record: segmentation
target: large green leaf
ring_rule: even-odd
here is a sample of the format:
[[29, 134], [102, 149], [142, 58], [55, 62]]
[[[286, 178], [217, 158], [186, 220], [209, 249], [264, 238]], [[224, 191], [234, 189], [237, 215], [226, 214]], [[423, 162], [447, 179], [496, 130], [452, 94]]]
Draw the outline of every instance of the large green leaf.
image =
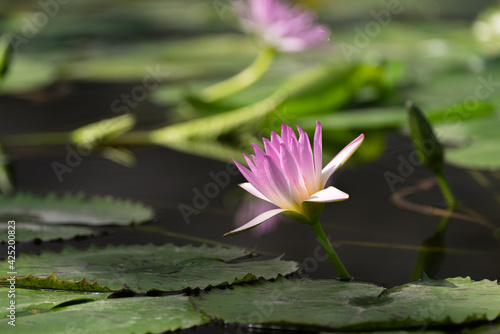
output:
[[492, 320], [500, 316], [500, 286], [495, 282], [485, 280], [475, 283], [468, 278], [454, 278], [441, 281], [425, 280], [386, 290], [370, 283], [343, 282], [328, 280], [309, 280], [293, 281], [279, 279], [272, 283], [263, 281], [250, 285], [236, 286], [232, 289], [217, 290], [193, 299], [195, 305], [208, 315], [228, 322], [248, 324], [252, 323], [303, 326], [313, 326], [327, 329], [386, 329], [433, 325], [448, 325], [480, 320]]
[[[88, 236], [93, 234], [93, 230], [86, 227], [80, 226], [49, 225], [16, 221], [15, 238], [16, 242], [26, 242], [38, 239], [41, 241], [46, 241], [58, 239], [70, 239], [79, 236]], [[7, 225], [5, 224], [2, 229], [2, 233], [0, 235], [0, 242], [8, 242]]]
[[[227, 262], [249, 254], [245, 250], [238, 248], [209, 247], [205, 246], [195, 247], [190, 245], [179, 247], [169, 244], [159, 247], [153, 245], [139, 246], [108, 246], [103, 249], [92, 247], [82, 252], [71, 247], [65, 248], [61, 253], [45, 252], [40, 255], [22, 255], [16, 259], [15, 267], [17, 272], [16, 285], [20, 287], [74, 290], [103, 291], [126, 289], [142, 292], [154, 289], [165, 291], [200, 288], [252, 281], [261, 278], [269, 279], [292, 273], [298, 269], [298, 263], [276, 259], [265, 261], [249, 261]], [[0, 272], [7, 272], [8, 262], [3, 262], [0, 266]], [[0, 277], [0, 284], [6, 284], [7, 277]]]
[[[195, 311], [186, 296], [177, 295], [162, 297], [149, 297], [106, 299], [109, 294], [82, 293], [59, 291], [45, 291], [21, 289], [16, 289], [15, 298], [8, 298], [8, 289], [0, 288], [1, 300], [6, 301], [5, 306], [2, 302], [0, 325], [2, 332], [15, 329], [15, 333], [102, 333], [157, 333], [187, 328], [206, 323], [209, 319], [205, 316]], [[14, 300], [16, 307], [16, 317], [15, 328], [9, 325], [8, 311], [6, 306], [9, 300]]]
[[24, 217], [24, 220], [30, 222], [41, 222], [49, 224], [76, 223], [90, 225], [107, 225], [111, 224], [126, 225], [133, 223], [140, 223], [146, 221], [151, 220], [153, 216], [153, 210], [139, 203], [133, 203], [130, 201], [115, 199], [111, 197], [99, 197], [99, 196], [88, 198], [82, 195], [66, 195], [59, 197], [51, 193], [45, 197], [31, 194], [20, 193], [12, 197], [0, 197], [0, 216], [11, 217]]

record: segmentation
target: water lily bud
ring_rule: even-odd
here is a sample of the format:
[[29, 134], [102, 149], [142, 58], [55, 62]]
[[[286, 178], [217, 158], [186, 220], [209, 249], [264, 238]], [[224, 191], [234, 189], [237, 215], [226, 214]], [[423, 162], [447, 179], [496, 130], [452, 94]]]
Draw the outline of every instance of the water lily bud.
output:
[[444, 159], [444, 151], [441, 144], [435, 135], [430, 124], [425, 117], [420, 109], [409, 100], [406, 105], [409, 112], [409, 121], [412, 140], [420, 160], [422, 164], [435, 172], [438, 172], [442, 170]]

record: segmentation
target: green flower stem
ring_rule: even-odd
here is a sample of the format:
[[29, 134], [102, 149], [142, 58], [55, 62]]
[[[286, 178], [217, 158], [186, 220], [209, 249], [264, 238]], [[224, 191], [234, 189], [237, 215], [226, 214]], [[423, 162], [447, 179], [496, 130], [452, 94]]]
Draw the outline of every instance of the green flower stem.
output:
[[456, 207], [457, 202], [453, 193], [446, 178], [442, 168], [435, 172], [438, 183], [439, 186], [443, 196], [445, 199], [450, 210]]
[[[422, 278], [424, 274], [431, 278], [434, 278], [440, 267], [446, 251], [445, 236], [451, 216], [452, 215], [447, 215], [442, 217], [434, 235], [424, 240], [420, 248], [413, 270], [411, 278], [413, 280], [417, 280]], [[453, 208], [449, 207], [447, 209], [450, 214], [453, 212]]]
[[329, 258], [335, 269], [339, 275], [341, 280], [352, 280], [349, 274], [338, 256], [327, 237], [319, 221], [311, 225], [312, 229], [316, 235], [318, 240], [323, 248], [326, 252]]
[[[451, 217], [451, 215], [449, 216], [444, 216], [441, 220], [436, 230], [436, 234], [443, 235], [444, 235], [449, 225], [449, 221]], [[446, 209], [451, 213], [453, 212], [453, 206], [452, 208], [451, 206]]]
[[264, 48], [259, 53], [254, 62], [241, 72], [230, 78], [203, 89], [200, 95], [201, 99], [207, 102], [214, 102], [237, 92], [253, 84], [266, 73], [274, 58], [275, 54], [274, 50], [270, 48]]

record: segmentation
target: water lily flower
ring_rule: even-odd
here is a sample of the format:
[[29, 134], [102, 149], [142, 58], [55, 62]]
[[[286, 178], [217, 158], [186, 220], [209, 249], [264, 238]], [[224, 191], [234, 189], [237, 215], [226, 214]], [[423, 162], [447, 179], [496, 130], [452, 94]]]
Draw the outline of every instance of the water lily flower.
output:
[[263, 138], [265, 151], [257, 145], [253, 144], [255, 155], [251, 155], [251, 159], [244, 155], [250, 170], [233, 159], [239, 170], [249, 182], [239, 185], [244, 189], [256, 197], [274, 204], [280, 208], [267, 211], [253, 219], [248, 223], [224, 235], [240, 233], [256, 226], [279, 213], [284, 213], [301, 223], [312, 224], [316, 223], [322, 210], [322, 203], [339, 201], [348, 199], [349, 195], [332, 186], [325, 188], [326, 182], [335, 171], [350, 157], [363, 141], [364, 136], [360, 135], [342, 150], [332, 161], [322, 168], [322, 133], [321, 124], [317, 122], [313, 148], [311, 147], [307, 133], [298, 126], [299, 138], [297, 139], [293, 130], [288, 126], [283, 124], [281, 136], [273, 132], [270, 140]]
[[278, 208], [270, 210], [259, 215], [246, 224], [224, 235], [224, 236], [237, 234], [253, 228], [281, 213], [285, 214], [300, 223], [310, 225], [315, 233], [337, 271], [343, 279], [350, 279], [349, 275], [331, 245], [319, 222], [319, 218], [325, 203], [346, 200], [349, 195], [332, 186], [324, 187], [331, 176], [354, 152], [360, 145], [364, 138], [363, 134], [356, 138], [331, 160], [326, 166], [322, 169], [322, 131], [321, 124], [317, 121], [313, 147], [311, 147], [307, 133], [298, 127], [299, 139], [291, 128], [283, 123], [280, 136], [272, 131], [271, 140], [263, 138], [265, 151], [257, 145], [253, 144], [255, 154], [249, 157], [243, 155], [248, 165], [249, 169], [232, 159], [248, 182], [239, 185], [253, 195], [261, 199], [275, 204]]
[[348, 145], [322, 169], [322, 141], [321, 124], [316, 121], [316, 131], [314, 135], [314, 143], [312, 149], [307, 133], [298, 126], [299, 139], [288, 125], [283, 124], [281, 130], [281, 137], [275, 132], [271, 132], [271, 140], [264, 138], [264, 150], [256, 144], [252, 144], [255, 154], [249, 157], [243, 155], [250, 169], [245, 167], [233, 159], [236, 165], [248, 182], [239, 185], [253, 195], [279, 207], [262, 213], [244, 225], [223, 235], [238, 234], [261, 224], [273, 217], [281, 213], [286, 215], [300, 223], [310, 225], [327, 254], [330, 260], [342, 279], [349, 280], [350, 276], [334, 250], [319, 221], [319, 217], [323, 209], [324, 203], [340, 201], [350, 198], [348, 194], [332, 186], [325, 188], [327, 182], [330, 177], [356, 150], [363, 141], [364, 135], [362, 134]]
[[324, 25], [315, 23], [316, 19], [316, 13], [305, 9], [298, 5], [292, 7], [289, 3], [281, 0], [239, 0], [234, 3], [235, 9], [240, 25], [245, 32], [254, 34], [267, 46], [283, 52], [301, 52], [307, 49], [321, 45], [327, 41], [330, 35], [330, 29]]
[[328, 27], [315, 23], [316, 14], [297, 5], [293, 7], [287, 2], [280, 0], [234, 0], [234, 8], [242, 30], [249, 34], [255, 35], [260, 42], [261, 46], [258, 56], [250, 65], [240, 72], [229, 78], [205, 88], [200, 92], [198, 98], [207, 103], [212, 103], [227, 97], [252, 85], [260, 79], [269, 69], [277, 52], [300, 52], [323, 44], [329, 39], [330, 31]]

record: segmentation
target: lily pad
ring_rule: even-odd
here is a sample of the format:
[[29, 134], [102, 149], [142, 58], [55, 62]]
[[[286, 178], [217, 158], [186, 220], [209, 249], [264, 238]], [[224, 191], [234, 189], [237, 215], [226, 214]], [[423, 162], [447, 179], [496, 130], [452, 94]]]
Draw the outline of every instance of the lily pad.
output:
[[[44, 241], [59, 239], [70, 239], [79, 236], [88, 236], [93, 234], [93, 230], [82, 226], [46, 225], [34, 223], [18, 222], [16, 224], [16, 242], [28, 242], [37, 239]], [[0, 242], [8, 242], [7, 226], [4, 226], [2, 234], [0, 236]]]
[[49, 224], [74, 223], [89, 225], [128, 225], [132, 223], [141, 223], [153, 219], [153, 210], [142, 204], [124, 200], [115, 199], [111, 197], [101, 197], [99, 196], [88, 198], [82, 195], [66, 195], [59, 197], [54, 194], [50, 194], [45, 197], [26, 193], [20, 193], [12, 197], [0, 197], [0, 216], [13, 217], [22, 217], [29, 222], [41, 222]]
[[[45, 252], [40, 255], [22, 255], [16, 258], [16, 286], [31, 288], [47, 288], [69, 290], [104, 291], [128, 289], [138, 292], [143, 292], [154, 289], [164, 291], [202, 288], [252, 281], [261, 278], [269, 279], [295, 272], [299, 268], [296, 262], [277, 259], [265, 261], [241, 261], [229, 263], [227, 262], [248, 255], [248, 251], [238, 248], [209, 247], [205, 246], [195, 247], [190, 245], [179, 247], [169, 244], [160, 247], [152, 245], [140, 246], [111, 246], [101, 249], [94, 246], [81, 252], [69, 246], [60, 253]], [[8, 263], [4, 262], [0, 264], [0, 271], [7, 272]], [[0, 284], [7, 284], [6, 277], [0, 277]]]
[[232, 323], [274, 325], [311, 326], [327, 329], [359, 330], [419, 327], [430, 325], [450, 325], [481, 320], [492, 320], [500, 316], [500, 287], [496, 281], [487, 281], [474, 282], [467, 278], [453, 278], [441, 281], [430, 280], [415, 282], [388, 290], [370, 283], [342, 282], [330, 280], [312, 280], [291, 281], [284, 279], [279, 279], [272, 283], [263, 281], [250, 285], [236, 286], [232, 289], [217, 290], [193, 299], [195, 305], [208, 315]]
[[6, 306], [0, 309], [0, 316], [3, 321], [11, 311], [7, 309], [10, 300], [15, 301], [16, 318], [19, 317], [42, 313], [49, 312], [54, 308], [60, 308], [64, 302], [67, 306], [74, 305], [78, 303], [89, 302], [106, 299], [111, 293], [68, 292], [70, 291], [46, 291], [25, 289], [21, 289], [16, 287], [15, 294], [12, 298], [7, 297], [11, 294], [8, 287], [0, 287], [0, 296], [3, 301], [7, 301]]
[[[16, 320], [15, 325], [16, 333], [62, 333], [75, 332], [98, 333], [143, 333], [150, 332], [157, 333], [188, 328], [206, 323], [209, 319], [202, 314], [196, 312], [186, 296], [177, 295], [162, 297], [147, 297], [108, 299], [109, 294], [104, 294], [58, 291], [45, 291], [21, 289], [16, 289], [15, 303], [16, 307]], [[7, 308], [2, 307], [0, 327], [11, 329], [7, 322], [11, 321], [7, 316]], [[8, 289], [0, 287], [0, 295], [3, 300], [9, 300], [7, 297]]]

